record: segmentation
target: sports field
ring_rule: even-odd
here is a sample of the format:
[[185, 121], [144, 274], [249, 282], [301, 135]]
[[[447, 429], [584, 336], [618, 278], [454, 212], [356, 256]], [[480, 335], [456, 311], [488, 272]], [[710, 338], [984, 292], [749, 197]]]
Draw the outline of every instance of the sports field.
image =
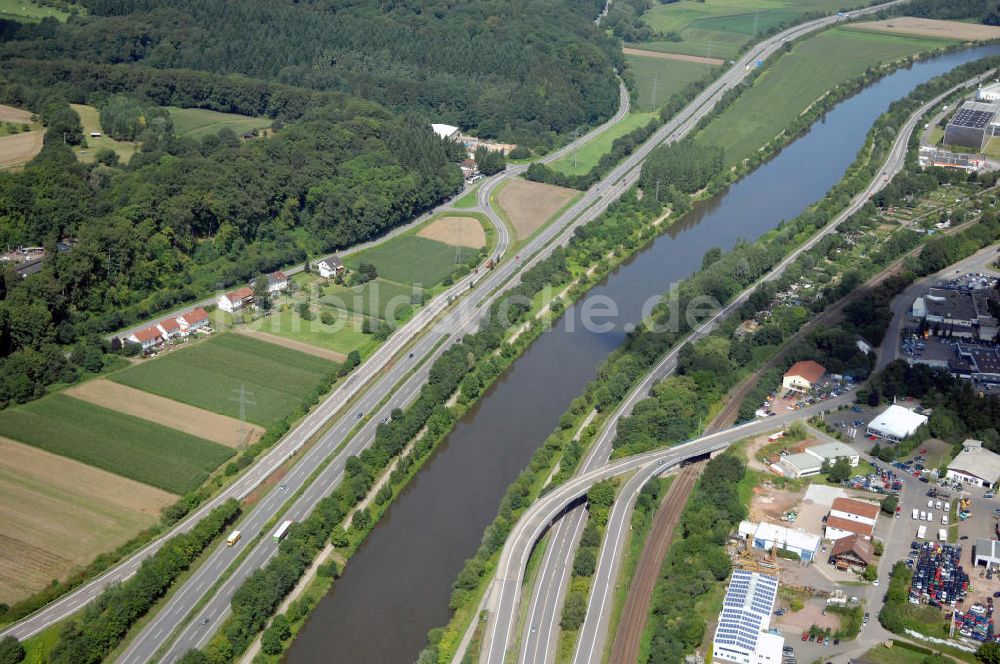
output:
[[301, 405], [320, 383], [323, 377], [337, 369], [334, 363], [290, 349], [236, 334], [220, 334], [211, 338], [171, 352], [159, 358], [148, 360], [111, 376], [114, 381], [231, 417], [240, 417], [240, 389], [246, 390], [245, 414], [248, 421], [267, 426], [283, 418]]
[[[121, 162], [127, 163], [138, 148], [139, 143], [115, 140], [105, 135], [100, 124], [99, 112], [95, 107], [78, 104], [71, 104], [72, 108], [79, 114], [83, 128], [83, 134], [87, 144], [87, 148], [77, 148], [78, 160], [86, 163], [93, 162], [97, 152], [102, 148], [108, 148], [114, 150], [118, 155]], [[94, 138], [89, 135], [93, 132], [99, 132], [102, 136]]]
[[[596, 137], [551, 164], [553, 169], [569, 175], [585, 174], [589, 172], [599, 161], [602, 156], [610, 151], [614, 140], [647, 123], [657, 115], [652, 112], [639, 112], [629, 114], [618, 123], [606, 129]], [[642, 97], [640, 87], [640, 102]]]
[[220, 129], [227, 128], [231, 129], [238, 135], [260, 128], [266, 128], [271, 126], [272, 120], [266, 117], [254, 117], [218, 112], [206, 109], [166, 107], [173, 123], [175, 135], [179, 137], [199, 138], [206, 135], [217, 133]]
[[455, 271], [458, 266], [477, 254], [478, 249], [452, 245], [407, 233], [376, 246], [345, 258], [344, 261], [349, 269], [356, 270], [362, 262], [373, 264], [377, 268], [378, 276], [402, 284], [420, 284], [424, 286], [432, 286], [441, 282]]
[[638, 94], [637, 109], [641, 111], [650, 111], [657, 110], [665, 104], [673, 94], [680, 92], [690, 83], [704, 77], [710, 73], [712, 65], [664, 58], [655, 56], [641, 55], [633, 49], [629, 49], [630, 53], [626, 53], [625, 58], [629, 70], [635, 78]]
[[381, 319], [399, 321], [408, 317], [413, 298], [421, 293], [421, 289], [413, 285], [406, 285], [381, 278], [377, 278], [362, 285], [350, 288], [336, 285], [332, 285], [324, 289], [324, 295], [320, 301], [320, 305], [327, 308], [351, 312]]
[[0, 602], [10, 603], [36, 592], [56, 578], [63, 578], [76, 567], [88, 563], [98, 554], [115, 548], [157, 521], [160, 509], [174, 502], [175, 495], [37, 448], [0, 438]]
[[645, 49], [727, 59], [734, 58], [743, 46], [753, 38], [783, 23], [789, 24], [801, 21], [804, 14], [815, 12], [829, 14], [853, 4], [845, 0], [707, 0], [700, 2], [693, 0], [683, 0], [667, 4], [653, 3], [653, 7], [643, 15], [643, 20], [655, 30], [676, 35], [680, 41], [663, 41], [644, 43], [638, 46]]
[[107, 409], [61, 394], [53, 394], [42, 399], [0, 412], [0, 435], [174, 493], [181, 494], [198, 487], [214, 469], [234, 453], [231, 449], [149, 421]]
[[[19, 20], [25, 22], [36, 22], [47, 17], [52, 17], [64, 22], [70, 14], [50, 7], [44, 7], [29, 0], [0, 0], [0, 19]], [[81, 13], [85, 13], [83, 7], [79, 5]]]
[[[357, 350], [363, 354], [367, 352], [373, 343], [372, 336], [361, 333], [361, 323], [359, 318], [345, 311], [333, 310], [338, 319], [331, 325], [323, 324], [318, 313], [314, 319], [307, 321], [302, 319], [294, 307], [278, 312], [274, 312], [251, 323], [249, 329], [311, 346], [316, 349], [326, 350], [342, 358], [352, 351]], [[327, 307], [316, 306], [317, 313]]]
[[908, 37], [834, 28], [798, 44], [758, 78], [754, 85], [697, 135], [698, 141], [725, 146], [725, 161], [728, 166], [739, 162], [771, 140], [812, 104], [834, 86], [861, 75], [869, 67], [878, 63], [887, 63], [926, 50], [941, 47], [951, 42], [943, 40]]

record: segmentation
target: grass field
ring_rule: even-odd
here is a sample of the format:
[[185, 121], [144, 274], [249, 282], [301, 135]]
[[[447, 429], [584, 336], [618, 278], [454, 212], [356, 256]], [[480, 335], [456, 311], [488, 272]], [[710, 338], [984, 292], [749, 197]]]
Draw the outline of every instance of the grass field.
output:
[[759, 149], [779, 133], [808, 107], [834, 86], [862, 74], [869, 66], [892, 61], [922, 51], [950, 43], [946, 41], [888, 35], [834, 28], [798, 44], [770, 69], [762, 74], [756, 83], [697, 135], [699, 141], [725, 146], [726, 165], [733, 165]]
[[[590, 171], [598, 162], [603, 155], [610, 152], [613, 141], [635, 129], [648, 123], [657, 114], [650, 112], [630, 113], [617, 124], [608, 128], [596, 137], [578, 148], [552, 163], [551, 167], [556, 170], [569, 175], [584, 174]], [[665, 60], [661, 62], [671, 62]]]
[[266, 128], [271, 126], [272, 120], [266, 117], [254, 117], [218, 112], [205, 109], [189, 108], [166, 107], [169, 113], [174, 126], [174, 133], [179, 137], [199, 138], [209, 134], [213, 134], [224, 128], [230, 128], [238, 135], [260, 128]]
[[756, 36], [783, 23], [799, 22], [804, 14], [814, 12], [831, 13], [851, 4], [845, 0], [707, 0], [700, 2], [693, 0], [683, 0], [674, 3], [656, 4], [642, 16], [645, 22], [659, 32], [679, 34], [681, 41], [661, 41], [642, 44], [645, 49], [726, 59], [734, 58], [746, 43]]
[[44, 7], [29, 0], [0, 0], [0, 19], [19, 20], [25, 22], [37, 22], [46, 17], [53, 17], [63, 23], [70, 14], [50, 7]]
[[345, 355], [356, 349], [364, 355], [374, 343], [372, 337], [361, 332], [360, 323], [355, 317], [343, 312], [337, 312], [340, 318], [334, 325], [324, 325], [318, 317], [310, 321], [304, 321], [293, 307], [257, 320], [250, 325], [253, 329], [336, 352]]
[[336, 364], [276, 345], [234, 334], [220, 334], [209, 339], [171, 352], [163, 357], [146, 361], [111, 376], [114, 381], [231, 417], [239, 417], [240, 407], [237, 398], [242, 386], [252, 395], [253, 403], [246, 404], [246, 420], [266, 426], [283, 418], [302, 404], [326, 375], [334, 371]]
[[[95, 107], [78, 104], [71, 104], [72, 108], [79, 114], [83, 128], [83, 132], [88, 148], [77, 148], [78, 160], [86, 163], [93, 162], [96, 154], [102, 148], [109, 148], [116, 152], [123, 163], [127, 163], [138, 148], [138, 143], [115, 140], [105, 135], [100, 124], [99, 113]], [[93, 132], [100, 132], [102, 136], [95, 138], [89, 136]]]
[[478, 191], [482, 183], [475, 185], [465, 193], [455, 200], [452, 207], [459, 208], [471, 208], [476, 207], [478, 200]]
[[421, 237], [411, 233], [406, 233], [381, 244], [345, 258], [344, 263], [351, 269], [356, 269], [361, 262], [374, 264], [380, 277], [402, 284], [420, 284], [424, 286], [432, 286], [441, 282], [455, 271], [456, 267], [478, 253], [477, 249], [455, 246]]
[[199, 486], [207, 476], [233, 453], [231, 449], [142, 419], [100, 407], [60, 394], [54, 394], [28, 404], [0, 412], [0, 435], [46, 450], [173, 493], [183, 493]]
[[[360, 286], [350, 288], [336, 285], [332, 285], [324, 289], [324, 296], [319, 302], [323, 306], [386, 320], [391, 318], [397, 321], [405, 317], [415, 292], [415, 286], [402, 284], [381, 278], [377, 278]], [[416, 289], [418, 295], [420, 290]]]
[[637, 109], [641, 111], [650, 111], [657, 110], [666, 103], [673, 94], [681, 91], [691, 82], [702, 79], [712, 68], [704, 64], [637, 55], [625, 55], [628, 68], [634, 75], [638, 92]]
[[160, 509], [174, 502], [175, 495], [31, 446], [0, 438], [0, 601], [10, 603], [40, 590], [54, 578], [63, 578], [75, 568], [90, 562], [99, 553], [115, 548], [157, 521]]

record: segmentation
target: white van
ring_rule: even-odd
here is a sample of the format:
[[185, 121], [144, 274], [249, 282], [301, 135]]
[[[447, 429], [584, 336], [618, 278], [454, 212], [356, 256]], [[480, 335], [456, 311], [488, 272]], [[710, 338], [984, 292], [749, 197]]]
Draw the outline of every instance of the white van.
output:
[[942, 517], [941, 524], [947, 526], [948, 524], [948, 517], [947, 515], [943, 515]]
[[926, 513], [925, 511], [921, 511], [919, 520], [924, 521], [926, 520]]
[[941, 508], [942, 510], [942, 502], [939, 500], [937, 500], [935, 505], [936, 509], [940, 510]]
[[929, 522], [934, 520], [934, 513], [932, 512], [928, 512], [927, 515], [927, 519], [925, 520], [929, 521]]

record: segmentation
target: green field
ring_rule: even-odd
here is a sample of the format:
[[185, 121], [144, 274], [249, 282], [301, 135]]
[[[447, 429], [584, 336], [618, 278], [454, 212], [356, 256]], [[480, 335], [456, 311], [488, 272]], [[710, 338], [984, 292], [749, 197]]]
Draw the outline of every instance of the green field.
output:
[[[77, 148], [77, 154], [80, 161], [88, 163], [93, 162], [97, 152], [102, 148], [108, 148], [115, 151], [122, 163], [127, 163], [138, 148], [138, 143], [115, 140], [104, 134], [100, 122], [98, 110], [91, 106], [76, 104], [71, 104], [72, 108], [79, 114], [83, 128], [84, 137], [87, 143], [87, 148]], [[89, 136], [93, 131], [103, 134], [96, 138]]]
[[254, 321], [249, 325], [254, 329], [338, 352], [346, 355], [353, 350], [357, 350], [364, 355], [375, 343], [372, 336], [363, 334], [360, 329], [360, 323], [347, 313], [338, 311], [338, 322], [333, 325], [324, 325], [318, 317], [310, 321], [302, 320], [295, 307]]
[[240, 417], [240, 406], [236, 398], [242, 385], [255, 403], [246, 405], [246, 420], [267, 426], [285, 417], [302, 404], [326, 376], [335, 371], [336, 365], [328, 361], [277, 345], [234, 334], [221, 334], [207, 340], [171, 352], [163, 357], [146, 361], [111, 376], [114, 381], [231, 417]]
[[[23, 22], [36, 22], [47, 17], [52, 17], [62, 22], [67, 19], [70, 13], [49, 7], [44, 7], [29, 0], [0, 0], [0, 19], [19, 20]], [[85, 13], [83, 7], [78, 5], [81, 13]]]
[[659, 109], [669, 100], [672, 95], [681, 91], [690, 83], [703, 78], [710, 72], [711, 67], [705, 64], [653, 57], [638, 56], [627, 54], [625, 58], [628, 68], [635, 78], [638, 95], [636, 109], [642, 111], [651, 111]]
[[604, 154], [610, 152], [612, 144], [615, 139], [628, 133], [634, 129], [643, 126], [656, 116], [656, 113], [648, 112], [630, 113], [620, 122], [607, 129], [600, 134], [577, 149], [552, 163], [551, 167], [556, 170], [569, 175], [585, 174], [593, 168]]
[[166, 107], [173, 123], [175, 135], [179, 137], [201, 138], [206, 135], [215, 133], [224, 128], [230, 128], [238, 135], [260, 128], [270, 127], [272, 120], [266, 117], [254, 117], [218, 112], [204, 109], [190, 108]]
[[870, 66], [893, 61], [925, 50], [946, 45], [947, 41], [879, 34], [834, 28], [798, 44], [772, 67], [758, 78], [754, 85], [697, 135], [698, 141], [725, 146], [725, 161], [728, 166], [738, 163], [771, 140], [832, 87], [862, 74]]
[[414, 293], [414, 286], [401, 284], [381, 278], [377, 278], [360, 286], [350, 288], [336, 285], [332, 285], [324, 289], [324, 295], [320, 302], [323, 306], [352, 312], [385, 320], [390, 313], [394, 313], [392, 317], [397, 320], [406, 319]]
[[654, 3], [652, 8], [643, 15], [643, 20], [657, 32], [679, 34], [681, 41], [658, 41], [641, 44], [641, 48], [660, 51], [726, 59], [735, 58], [744, 46], [755, 37], [783, 23], [789, 24], [802, 21], [803, 15], [814, 12], [829, 14], [852, 4], [846, 0], [707, 0], [700, 2], [693, 0], [683, 0], [679, 2], [664, 4]]
[[478, 191], [481, 184], [476, 184], [467, 192], [461, 196], [453, 203], [453, 207], [462, 209], [475, 207], [478, 203]]
[[103, 408], [60, 394], [54, 394], [26, 405], [0, 412], [0, 435], [181, 495], [199, 486], [213, 470], [234, 453], [232, 449], [139, 418]]
[[344, 262], [351, 270], [356, 270], [360, 263], [364, 262], [374, 264], [379, 276], [403, 284], [420, 284], [426, 287], [438, 284], [455, 271], [456, 267], [478, 254], [480, 250], [464, 247], [459, 247], [417, 236], [412, 233], [406, 233], [376, 246], [345, 258]]

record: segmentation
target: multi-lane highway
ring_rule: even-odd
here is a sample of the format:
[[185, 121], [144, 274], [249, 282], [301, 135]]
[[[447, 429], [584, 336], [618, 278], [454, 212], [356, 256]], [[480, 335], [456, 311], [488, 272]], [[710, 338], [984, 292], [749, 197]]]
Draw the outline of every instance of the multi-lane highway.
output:
[[[607, 620], [610, 610], [611, 594], [605, 591], [615, 582], [617, 574], [617, 557], [631, 511], [635, 496], [625, 491], [620, 499], [623, 509], [613, 511], [594, 582], [586, 619], [581, 629], [574, 660], [578, 664], [600, 660], [607, 633]], [[903, 167], [909, 138], [921, 116], [958, 88], [978, 83], [988, 73], [953, 88], [925, 104], [912, 115], [899, 133], [881, 171], [865, 190], [856, 195], [849, 206], [809, 241], [788, 256], [773, 270], [745, 291], [711, 320], [691, 334], [685, 341], [693, 341], [709, 333], [717, 323], [739, 306], [759, 284], [779, 277], [788, 265], [863, 206], [870, 196], [882, 188]], [[551, 551], [567, 551], [567, 557], [563, 560], [547, 555], [539, 571], [530, 610], [544, 617], [555, 616], [548, 624], [536, 622], [526, 626], [523, 638], [522, 661], [541, 662], [545, 659], [525, 659], [530, 647], [536, 652], [549, 652], [549, 646], [536, 645], [541, 639], [556, 640], [560, 606], [546, 606], [539, 596], [555, 602], [561, 593], [549, 587], [558, 583], [561, 570], [568, 567], [574, 548], [559, 541], [563, 530], [558, 524], [553, 530], [549, 547]], [[682, 344], [678, 344], [633, 390], [606, 423], [581, 467], [583, 473], [594, 470], [607, 460], [619, 420], [630, 412], [636, 402], [645, 397], [652, 385], [675, 369], [678, 350]], [[513, 629], [513, 624], [503, 625], [503, 618], [496, 621], [496, 630]], [[490, 661], [488, 651], [484, 646], [483, 661]]]

